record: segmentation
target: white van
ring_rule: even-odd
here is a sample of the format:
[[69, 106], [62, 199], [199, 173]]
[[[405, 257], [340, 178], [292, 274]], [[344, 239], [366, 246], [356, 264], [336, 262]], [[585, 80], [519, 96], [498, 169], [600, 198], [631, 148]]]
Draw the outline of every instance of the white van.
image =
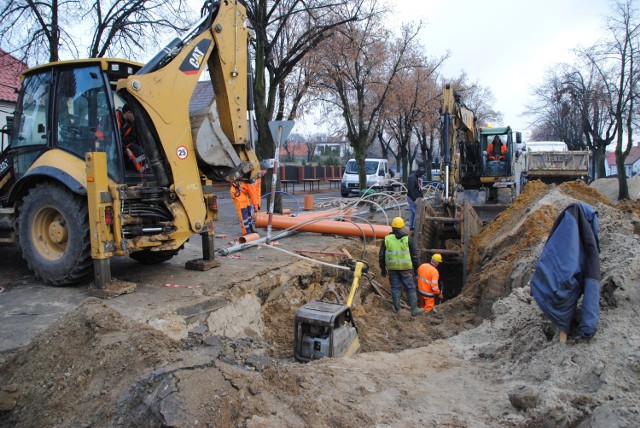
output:
[[[380, 190], [389, 187], [391, 175], [387, 159], [375, 158], [365, 158], [366, 184], [367, 188], [372, 188], [376, 190]], [[359, 193], [359, 180], [357, 163], [355, 159], [350, 159], [347, 163], [341, 183], [341, 197], [347, 197], [351, 193]]]

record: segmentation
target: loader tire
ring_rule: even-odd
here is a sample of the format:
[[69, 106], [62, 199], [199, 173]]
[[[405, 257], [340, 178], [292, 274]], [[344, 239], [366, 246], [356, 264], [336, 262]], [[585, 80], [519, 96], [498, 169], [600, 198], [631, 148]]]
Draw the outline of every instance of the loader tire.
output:
[[134, 259], [140, 263], [150, 265], [159, 264], [169, 260], [177, 254], [179, 250], [170, 250], [156, 251], [144, 250], [142, 251], [138, 251], [130, 254], [130, 258]]
[[27, 262], [29, 267], [37, 276], [50, 285], [62, 286], [76, 283], [88, 277], [92, 273], [93, 265], [91, 254], [87, 205], [83, 200], [62, 186], [50, 183], [41, 183], [32, 188], [23, 199], [18, 215], [18, 235], [23, 257]]

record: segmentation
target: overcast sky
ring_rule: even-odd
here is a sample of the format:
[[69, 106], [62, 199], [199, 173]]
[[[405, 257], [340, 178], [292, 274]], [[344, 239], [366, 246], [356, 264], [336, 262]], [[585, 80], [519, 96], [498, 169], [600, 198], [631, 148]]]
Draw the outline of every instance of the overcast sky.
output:
[[[509, 125], [528, 134], [530, 118], [523, 116], [527, 104], [532, 104], [531, 90], [542, 82], [545, 72], [558, 63], [571, 62], [574, 57], [571, 50], [581, 46], [585, 47], [591, 45], [606, 34], [603, 29], [606, 16], [611, 14], [612, 4], [610, 0], [388, 0], [393, 9], [390, 25], [398, 26], [403, 22], [422, 20], [420, 39], [430, 57], [440, 57], [450, 50], [450, 55], [441, 68], [442, 76], [457, 77], [464, 69], [470, 82], [476, 82], [491, 89], [496, 99], [495, 109], [503, 113], [504, 122], [494, 126]], [[308, 134], [328, 131], [320, 126], [315, 132], [312, 117], [296, 124], [293, 132]], [[189, 4], [198, 12], [202, 4], [202, 0], [189, 0]]]
[[561, 62], [570, 62], [573, 57], [571, 50], [579, 46], [589, 46], [606, 34], [604, 30], [605, 16], [610, 15], [612, 4], [607, 0], [537, 0], [533, 1], [511, 0], [392, 0], [402, 21], [422, 20], [421, 41], [430, 56], [441, 56], [448, 50], [452, 53], [441, 69], [443, 76], [458, 76], [464, 69], [469, 79], [491, 89], [496, 99], [496, 109], [503, 113], [504, 123], [495, 125], [509, 125], [518, 130], [528, 131], [529, 119], [522, 115], [527, 105], [532, 103], [531, 90], [542, 82], [546, 70]]

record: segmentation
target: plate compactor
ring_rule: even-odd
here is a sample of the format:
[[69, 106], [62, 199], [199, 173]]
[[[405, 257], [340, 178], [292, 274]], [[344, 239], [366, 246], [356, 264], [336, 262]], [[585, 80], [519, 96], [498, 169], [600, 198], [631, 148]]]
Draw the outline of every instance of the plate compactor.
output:
[[[360, 346], [356, 328], [351, 308], [359, 280], [363, 272], [367, 272], [368, 268], [364, 262], [358, 261], [351, 267], [354, 272], [354, 278], [348, 299], [346, 304], [334, 303], [323, 301], [312, 301], [297, 310], [295, 317], [295, 330], [294, 353], [296, 360], [306, 362], [326, 357], [338, 358], [351, 356], [357, 352]], [[333, 292], [337, 300], [337, 295]]]

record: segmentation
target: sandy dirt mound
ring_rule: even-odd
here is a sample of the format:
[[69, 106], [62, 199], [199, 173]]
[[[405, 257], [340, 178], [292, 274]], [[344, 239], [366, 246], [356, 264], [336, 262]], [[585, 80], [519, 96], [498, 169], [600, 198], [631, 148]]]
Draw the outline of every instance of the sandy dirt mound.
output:
[[[597, 190], [605, 196], [612, 202], [614, 203], [618, 202], [619, 190], [618, 177], [612, 177], [610, 178], [603, 178], [595, 180], [589, 186]], [[627, 184], [630, 198], [636, 200], [640, 198], [640, 177], [635, 177], [627, 178]]]
[[469, 276], [468, 283], [462, 295], [478, 299], [478, 312], [487, 316], [494, 301], [510, 294], [513, 289], [526, 285], [531, 277], [538, 257], [554, 222], [559, 213], [570, 204], [574, 202], [586, 202], [598, 211], [611, 209], [613, 205], [604, 195], [580, 181], [563, 183], [559, 186], [549, 186], [539, 181], [534, 181], [527, 184], [522, 194], [472, 241], [469, 257]]
[[[377, 245], [368, 245], [362, 253], [371, 270], [362, 280], [353, 308], [363, 352], [347, 359], [325, 359], [306, 364], [293, 362], [293, 320], [296, 309], [332, 288], [343, 302], [351, 285], [350, 272], [299, 262], [282, 269], [261, 272], [254, 280], [229, 290], [231, 302], [240, 302], [243, 296], [261, 305], [261, 323], [234, 329], [234, 338], [212, 333], [212, 326], [190, 327], [188, 338], [177, 342], [144, 324], [135, 323], [93, 298], [58, 322], [0, 367], [0, 426], [229, 426], [252, 427], [275, 426], [512, 426], [640, 426], [640, 319], [636, 313], [640, 302], [640, 244], [636, 203], [616, 204], [596, 190], [575, 182], [551, 187], [532, 181], [521, 196], [474, 240], [471, 254], [468, 284], [461, 296], [443, 304], [427, 315], [411, 319], [406, 309], [395, 316], [387, 299], [388, 281], [377, 273]], [[553, 221], [561, 210], [574, 201], [588, 202], [599, 212], [602, 282], [599, 332], [588, 342], [559, 343], [557, 329], [545, 318], [530, 294], [528, 283]], [[362, 247], [350, 247], [350, 253], [361, 254]]]

